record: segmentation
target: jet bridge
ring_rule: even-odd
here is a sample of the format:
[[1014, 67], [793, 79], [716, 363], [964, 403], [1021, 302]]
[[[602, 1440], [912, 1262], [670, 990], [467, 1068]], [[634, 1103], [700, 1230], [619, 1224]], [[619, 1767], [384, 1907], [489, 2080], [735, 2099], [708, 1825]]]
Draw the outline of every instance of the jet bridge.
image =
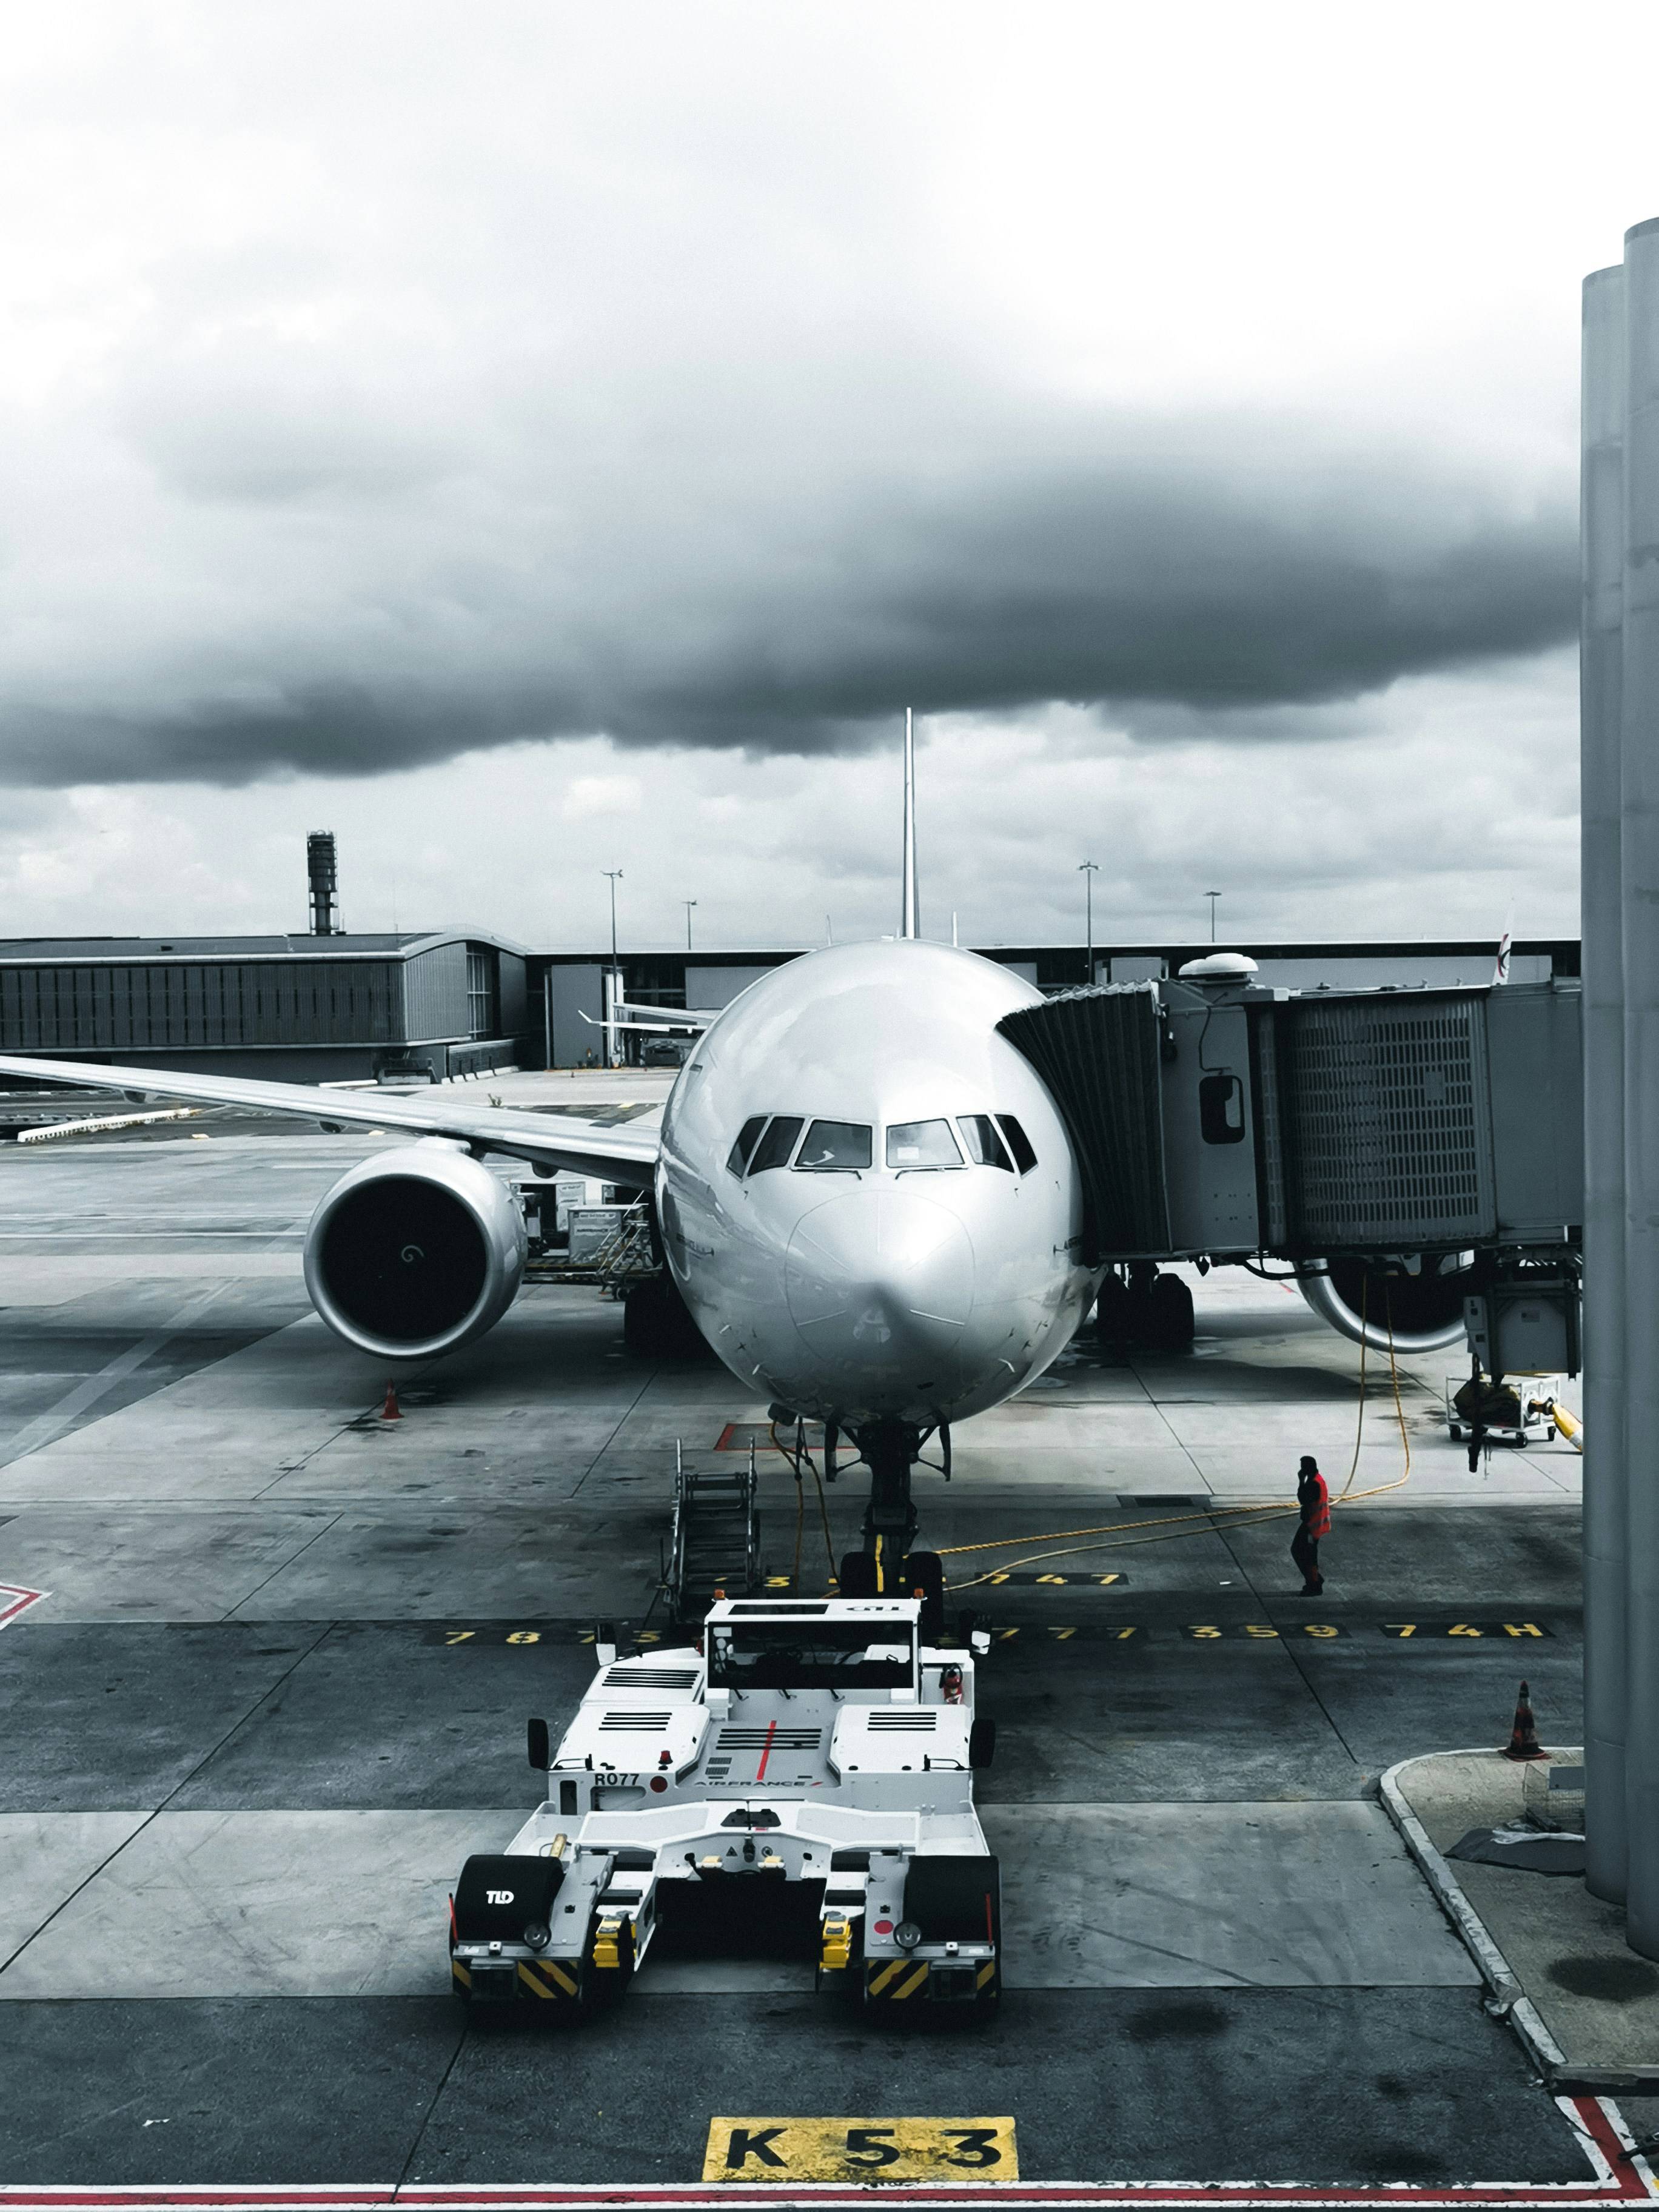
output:
[[[1042, 1074], [1067, 1122], [1085, 1184], [1091, 1261], [1129, 1268], [1161, 1261], [1243, 1261], [1266, 1256], [1291, 1263], [1338, 1327], [1382, 1272], [1396, 1282], [1401, 1340], [1467, 1319], [1506, 1370], [1534, 1364], [1577, 1371], [1577, 1279], [1583, 1211], [1581, 991], [1576, 979], [1492, 987], [1291, 994], [1236, 973], [1076, 990], [1006, 1016], [999, 1027]], [[1525, 1346], [1522, 1305], [1554, 1316]], [[1492, 1306], [1464, 1316], [1468, 1298], [1501, 1303], [1509, 1322]]]

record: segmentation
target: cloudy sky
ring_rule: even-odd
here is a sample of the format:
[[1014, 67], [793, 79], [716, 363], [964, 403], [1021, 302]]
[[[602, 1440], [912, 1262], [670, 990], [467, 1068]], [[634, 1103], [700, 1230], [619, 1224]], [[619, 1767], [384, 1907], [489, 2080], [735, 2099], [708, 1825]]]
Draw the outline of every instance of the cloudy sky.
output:
[[1080, 860], [1093, 859], [1101, 937], [1198, 930], [1209, 887], [1243, 934], [1393, 934], [1575, 929], [1577, 286], [1659, 203], [1651, 101], [1659, 25], [1650, 8], [1497, 6], [873, 4], [283, 0], [281, 8], [11, 1], [0, 70], [0, 933], [302, 927], [304, 831], [336, 828], [349, 925], [475, 921], [539, 945], [593, 942], [617, 866], [625, 943], [698, 943], [812, 942], [893, 926], [899, 725], [907, 702], [921, 711], [925, 920], [970, 942], [1081, 936]]

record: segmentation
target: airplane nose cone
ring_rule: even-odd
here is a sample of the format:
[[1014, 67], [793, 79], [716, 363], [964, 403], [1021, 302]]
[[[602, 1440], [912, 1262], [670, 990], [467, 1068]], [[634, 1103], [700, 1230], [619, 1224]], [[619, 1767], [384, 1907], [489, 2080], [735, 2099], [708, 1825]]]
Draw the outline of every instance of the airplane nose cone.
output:
[[956, 1357], [973, 1304], [973, 1251], [966, 1230], [951, 1210], [903, 1187], [867, 1186], [837, 1195], [801, 1218], [791, 1238], [786, 1261], [786, 1294], [791, 1318], [816, 1353], [861, 1369], [902, 1371], [911, 1383], [932, 1379], [909, 1372], [918, 1357], [935, 1364]]

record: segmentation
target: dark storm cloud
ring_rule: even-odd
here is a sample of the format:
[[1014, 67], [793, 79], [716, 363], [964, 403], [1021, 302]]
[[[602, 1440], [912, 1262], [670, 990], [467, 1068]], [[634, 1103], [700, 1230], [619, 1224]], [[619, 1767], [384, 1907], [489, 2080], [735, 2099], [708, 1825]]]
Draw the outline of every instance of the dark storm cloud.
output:
[[[1273, 733], [1271, 710], [1351, 699], [1408, 676], [1547, 648], [1572, 634], [1577, 598], [1574, 519], [1565, 495], [1520, 501], [1497, 482], [1450, 477], [1414, 455], [1341, 447], [1292, 424], [1045, 426], [1040, 453], [996, 460], [934, 446], [912, 471], [886, 455], [857, 483], [797, 465], [775, 488], [759, 458], [664, 465], [538, 464], [560, 489], [556, 503], [527, 466], [520, 502], [502, 490], [514, 459], [447, 452], [436, 469], [406, 461], [394, 427], [378, 431], [356, 468], [337, 423], [311, 441], [255, 422], [241, 442], [221, 410], [195, 443], [177, 422], [147, 441], [148, 456], [183, 521], [202, 526], [252, 609], [221, 632], [204, 611], [173, 628], [165, 663], [134, 666], [124, 696], [30, 696], [14, 676], [0, 725], [0, 775], [33, 785], [188, 778], [234, 785], [277, 774], [375, 775], [519, 738], [604, 734], [623, 744], [683, 744], [798, 753], [860, 749], [907, 703], [937, 711], [1016, 710], [1056, 700], [1109, 707], [1145, 738], [1210, 723]], [[506, 502], [499, 533], [457, 517]]]

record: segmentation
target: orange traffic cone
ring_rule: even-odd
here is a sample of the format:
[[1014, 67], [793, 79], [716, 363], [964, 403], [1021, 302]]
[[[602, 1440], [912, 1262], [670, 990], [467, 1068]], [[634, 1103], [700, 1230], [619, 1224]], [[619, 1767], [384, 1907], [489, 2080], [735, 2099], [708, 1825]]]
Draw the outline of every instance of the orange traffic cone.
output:
[[386, 1422], [402, 1419], [394, 1384], [389, 1381], [380, 1418]]
[[1530, 1702], [1528, 1684], [1523, 1680], [1520, 1687], [1510, 1742], [1503, 1754], [1510, 1760], [1527, 1761], [1547, 1759], [1549, 1755], [1540, 1741], [1535, 1719]]

